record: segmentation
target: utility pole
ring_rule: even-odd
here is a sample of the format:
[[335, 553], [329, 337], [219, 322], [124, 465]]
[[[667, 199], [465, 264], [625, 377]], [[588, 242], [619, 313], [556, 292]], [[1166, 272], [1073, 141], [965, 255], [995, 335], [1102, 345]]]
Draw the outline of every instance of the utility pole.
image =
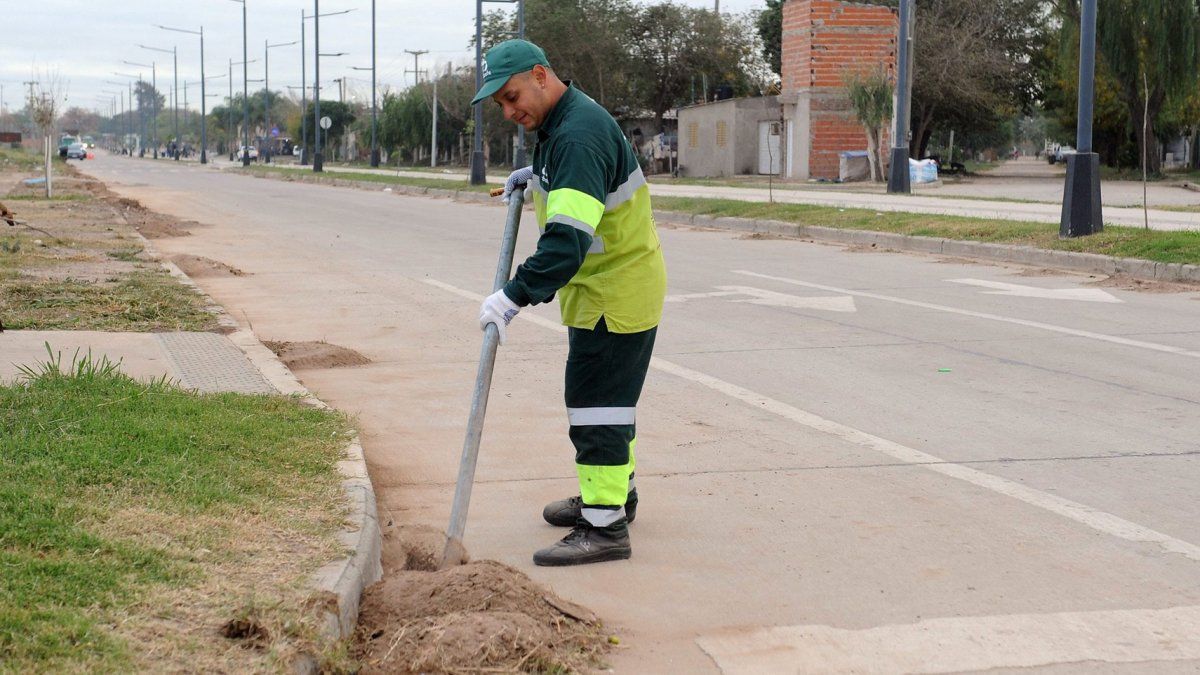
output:
[[300, 114], [302, 123], [301, 134], [301, 144], [300, 165], [307, 165], [310, 152], [309, 143], [307, 136], [307, 90], [305, 78], [306, 78], [306, 30], [304, 10], [302, 8], [301, 35], [301, 66], [301, 82], [302, 102]]
[[887, 193], [911, 194], [911, 185], [909, 171], [909, 143], [908, 139], [910, 122], [909, 101], [909, 91], [911, 87], [910, 65], [912, 0], [900, 0], [898, 49], [897, 60], [898, 65], [895, 116]]
[[1097, 1], [1093, 0], [1082, 0], [1081, 7], [1079, 83], [1078, 89], [1076, 153], [1067, 156], [1067, 170], [1060, 224], [1060, 238], [1066, 238], [1088, 235], [1102, 231], [1103, 226], [1098, 154], [1092, 151], [1092, 138]]
[[314, 95], [314, 141], [313, 172], [323, 172], [323, 157], [321, 152], [320, 137], [321, 133], [320, 122], [321, 118], [320, 111], [320, 82], [319, 69], [321, 56], [343, 56], [345, 52], [322, 54], [319, 47], [319, 23], [320, 17], [347, 13], [354, 10], [346, 10], [324, 14], [319, 13], [319, 0], [314, 0], [314, 12], [311, 17], [314, 21], [314, 83], [313, 87]]
[[405, 71], [406, 73], [411, 72], [414, 74], [414, 85], [419, 84], [420, 71], [419, 68], [419, 56], [425, 54], [430, 50], [404, 50], [405, 52], [414, 55], [414, 69], [411, 71]]

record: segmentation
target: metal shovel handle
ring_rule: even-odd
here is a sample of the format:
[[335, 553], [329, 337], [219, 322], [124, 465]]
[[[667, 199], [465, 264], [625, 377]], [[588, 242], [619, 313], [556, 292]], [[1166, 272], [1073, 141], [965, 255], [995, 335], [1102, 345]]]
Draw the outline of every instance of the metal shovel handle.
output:
[[[483, 426], [489, 395], [499, 338], [498, 330], [494, 324], [489, 324], [485, 330], [465, 439], [462, 452], [445, 548], [440, 569], [463, 563], [466, 559], [466, 551], [462, 543], [473, 484]], [[514, 190], [511, 194], [498, 264], [492, 290], [500, 290], [510, 279], [524, 197], [524, 190]]]

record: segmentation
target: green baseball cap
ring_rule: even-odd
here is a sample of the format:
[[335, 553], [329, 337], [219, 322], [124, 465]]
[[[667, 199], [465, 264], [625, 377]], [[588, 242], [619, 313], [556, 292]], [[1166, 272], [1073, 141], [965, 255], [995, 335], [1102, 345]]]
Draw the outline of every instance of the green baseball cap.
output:
[[535, 65], [550, 66], [543, 49], [534, 44], [525, 40], [513, 39], [498, 43], [487, 52], [482, 62], [483, 84], [470, 104], [473, 105], [490, 96], [503, 87], [508, 80], [514, 75], [532, 70]]

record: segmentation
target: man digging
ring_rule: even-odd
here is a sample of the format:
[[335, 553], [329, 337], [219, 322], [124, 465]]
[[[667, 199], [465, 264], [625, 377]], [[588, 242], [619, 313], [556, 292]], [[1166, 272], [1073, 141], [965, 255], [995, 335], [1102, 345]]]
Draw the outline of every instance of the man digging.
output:
[[636, 405], [646, 376], [666, 291], [665, 266], [651, 211], [649, 188], [635, 156], [616, 121], [586, 94], [555, 75], [540, 47], [522, 40], [509, 40], [489, 49], [483, 67], [483, 83], [472, 104], [491, 96], [503, 109], [505, 117], [537, 135], [533, 164], [512, 173], [506, 183], [504, 197], [527, 184], [531, 187], [540, 233], [536, 251], [518, 267], [513, 279], [481, 304], [480, 329], [494, 322], [503, 345], [506, 326], [523, 306], [546, 302], [558, 295], [563, 324], [568, 327], [569, 352], [566, 365], [565, 398], [581, 494], [546, 505], [542, 516], [552, 525], [573, 528], [561, 541], [534, 554], [535, 565], [564, 566], [630, 558], [631, 549], [627, 525], [634, 520], [638, 496], [634, 485]]

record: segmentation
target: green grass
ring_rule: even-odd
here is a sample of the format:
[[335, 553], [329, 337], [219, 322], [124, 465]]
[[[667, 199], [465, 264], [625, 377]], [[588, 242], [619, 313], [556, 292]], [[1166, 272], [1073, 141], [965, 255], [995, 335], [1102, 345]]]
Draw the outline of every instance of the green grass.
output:
[[[10, 195], [3, 198], [3, 201], [9, 202], [14, 201], [38, 201], [42, 202], [51, 201], [86, 201], [92, 198], [88, 193], [62, 193], [59, 188], [53, 188], [54, 194], [51, 198], [47, 199], [42, 191], [36, 194]], [[38, 185], [37, 189], [42, 190], [43, 186]]]
[[43, 160], [41, 155], [21, 149], [16, 149], [6, 146], [0, 146], [0, 170], [10, 170], [27, 171], [42, 168], [43, 164]]
[[158, 610], [136, 604], [151, 590], [193, 587], [204, 580], [205, 568], [196, 562], [198, 548], [220, 546], [220, 532], [189, 537], [181, 532], [142, 532], [142, 522], [116, 523], [133, 509], [161, 517], [163, 522], [237, 522], [252, 514], [291, 530], [328, 531], [336, 516], [298, 522], [287, 506], [313, 499], [335, 513], [338, 482], [335, 464], [345, 443], [346, 421], [337, 414], [306, 406], [288, 397], [227, 394], [196, 395], [163, 381], [139, 382], [127, 377], [105, 359], [76, 358], [67, 366], [53, 354], [50, 360], [27, 371], [24, 381], [0, 386], [0, 610], [0, 672], [130, 672], [138, 669], [137, 658], [155, 645], [128, 644], [114, 628], [139, 612]]
[[13, 329], [52, 330], [158, 331], [166, 330], [195, 331], [213, 330], [217, 324], [215, 317], [205, 309], [204, 299], [189, 288], [179, 283], [165, 271], [144, 269], [119, 277], [112, 283], [95, 283], [69, 279], [61, 281], [19, 276], [0, 276], [0, 316], [4, 317], [5, 326]]
[[1058, 225], [1027, 222], [893, 212], [879, 212], [867, 209], [848, 209], [798, 204], [772, 204], [715, 199], [656, 197], [653, 204], [659, 209], [702, 215], [768, 219], [817, 226], [896, 233], [909, 235], [1018, 245], [1152, 260], [1160, 262], [1200, 264], [1200, 232], [1169, 232], [1127, 227], [1109, 226], [1096, 235], [1065, 240], [1058, 238]]
[[239, 169], [239, 171], [260, 175], [275, 176], [293, 176], [301, 180], [323, 182], [331, 182], [335, 180], [341, 180], [393, 185], [450, 190], [462, 190], [476, 192], [488, 192], [494, 185], [471, 185], [467, 180], [457, 180], [398, 176], [379, 173], [355, 172], [325, 172], [321, 174], [299, 170], [275, 167], [253, 166], [248, 168]]

